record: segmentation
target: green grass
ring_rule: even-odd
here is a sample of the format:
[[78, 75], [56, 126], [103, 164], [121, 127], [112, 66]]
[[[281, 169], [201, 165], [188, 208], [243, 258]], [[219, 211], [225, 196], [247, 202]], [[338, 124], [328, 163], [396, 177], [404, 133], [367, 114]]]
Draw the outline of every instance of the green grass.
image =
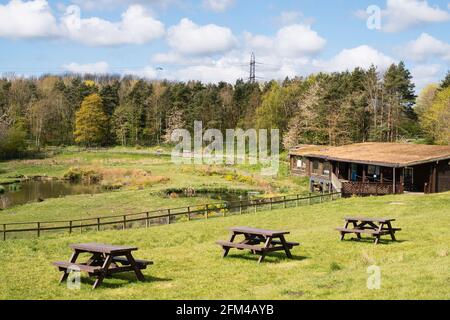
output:
[[[228, 180], [223, 174], [211, 175], [205, 174], [205, 166], [177, 165], [172, 163], [170, 157], [154, 155], [155, 148], [148, 148], [137, 150], [133, 148], [115, 148], [93, 152], [83, 151], [79, 152], [73, 147], [67, 147], [61, 153], [51, 158], [31, 160], [19, 160], [0, 162], [0, 183], [15, 181], [22, 176], [42, 176], [62, 178], [69, 168], [79, 166], [86, 166], [110, 168], [124, 168], [145, 170], [156, 176], [161, 176], [169, 178], [168, 182], [159, 183], [141, 190], [126, 189], [117, 191], [93, 195], [68, 196], [63, 198], [53, 199], [48, 199], [41, 203], [33, 203], [15, 207], [0, 211], [0, 223], [35, 221], [60, 220], [94, 217], [115, 214], [130, 213], [214, 202], [218, 201], [205, 198], [174, 199], [159, 196], [160, 192], [169, 189], [181, 189], [190, 188], [206, 190], [255, 190], [266, 192], [265, 186], [243, 181]], [[246, 166], [242, 169], [232, 167], [218, 166], [219, 170], [225, 172], [234, 172], [243, 176], [251, 176], [269, 184], [275, 185], [275, 191], [270, 194], [287, 194], [304, 193], [307, 189], [307, 181], [300, 179], [290, 179], [284, 174], [274, 178], [260, 177], [259, 167]]]
[[[450, 299], [450, 234], [448, 230], [450, 222], [450, 193], [436, 195], [411, 195], [344, 199], [329, 203], [283, 210], [278, 210], [189, 222], [136, 230], [94, 232], [78, 235], [54, 235], [39, 239], [0, 242], [0, 268], [1, 272], [0, 299]], [[92, 280], [83, 276], [81, 290], [72, 291], [58, 284], [59, 272], [50, 265], [51, 261], [68, 259], [70, 254], [69, 243], [100, 242], [139, 246], [135, 257], [152, 260], [156, 263], [143, 272], [148, 279], [145, 283], [136, 282], [132, 274], [125, 274], [105, 280], [103, 286], [96, 290], [91, 290]], [[227, 259], [221, 259], [221, 249], [213, 243], [217, 240], [227, 238], [227, 228], [237, 225], [291, 230], [288, 240], [301, 242], [301, 246], [293, 250], [295, 260], [288, 260], [282, 254], [269, 256], [263, 264], [257, 265], [255, 256], [239, 251], [232, 251]], [[395, 226], [403, 229], [398, 235], [399, 242], [383, 244], [376, 246], [372, 242], [338, 241], [339, 235], [333, 228], [342, 225], [345, 215], [361, 215], [396, 218]], [[367, 266], [376, 265], [381, 268], [382, 281], [380, 290], [367, 290]]]

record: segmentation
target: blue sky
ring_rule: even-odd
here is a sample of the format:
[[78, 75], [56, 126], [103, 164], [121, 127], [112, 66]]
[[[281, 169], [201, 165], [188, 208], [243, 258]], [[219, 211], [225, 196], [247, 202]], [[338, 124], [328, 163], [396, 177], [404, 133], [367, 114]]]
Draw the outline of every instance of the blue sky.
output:
[[382, 72], [390, 63], [404, 60], [412, 72], [418, 88], [430, 82], [439, 81], [450, 67], [450, 0], [381, 0], [377, 1], [323, 0], [113, 0], [74, 0], [56, 1], [34, 0], [0, 0], [0, 73], [13, 72], [20, 75], [37, 75], [45, 73], [80, 72], [99, 72], [130, 73], [153, 79], [167, 78], [177, 80], [199, 79], [208, 82], [231, 81], [248, 76], [248, 59], [253, 50], [258, 60], [257, 75], [260, 80], [279, 79], [321, 71], [340, 71], [359, 66], [367, 68], [373, 62]]

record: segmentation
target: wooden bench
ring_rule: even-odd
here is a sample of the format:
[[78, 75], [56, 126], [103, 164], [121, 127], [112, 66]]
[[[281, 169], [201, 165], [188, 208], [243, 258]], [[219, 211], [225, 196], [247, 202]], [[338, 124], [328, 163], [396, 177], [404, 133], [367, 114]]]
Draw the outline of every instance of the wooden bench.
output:
[[100, 273], [102, 271], [102, 267], [100, 266], [92, 266], [84, 264], [71, 263], [66, 261], [57, 261], [52, 263], [53, 265], [58, 267], [60, 272], [61, 271], [65, 271], [66, 272], [70, 270], [74, 271], [78, 271], [84, 272], [95, 275], [96, 274]]
[[[223, 248], [223, 258], [227, 256], [230, 249], [233, 248], [240, 250], [249, 250], [254, 254], [259, 254], [260, 256], [258, 263], [262, 262], [267, 253], [278, 251], [285, 251], [288, 258], [292, 258], [290, 251], [294, 246], [301, 245], [297, 242], [286, 242], [285, 235], [290, 233], [286, 231], [269, 230], [246, 227], [235, 227], [231, 229], [231, 235], [229, 241], [219, 241], [215, 242]], [[244, 236], [244, 240], [240, 242], [234, 242], [237, 236]]]
[[243, 243], [237, 243], [226, 241], [217, 241], [216, 244], [220, 245], [225, 248], [235, 248], [240, 250], [244, 250], [247, 249], [252, 251], [261, 252], [265, 249], [264, 248], [260, 246], [256, 245], [252, 245]]
[[[401, 228], [393, 228], [392, 223], [396, 219], [380, 218], [351, 217], [345, 217], [345, 224], [343, 228], [337, 228], [335, 229], [341, 233], [341, 240], [344, 240], [345, 234], [356, 234], [359, 240], [361, 238], [361, 234], [367, 234], [371, 235], [375, 237], [375, 244], [378, 244], [381, 236], [390, 235], [393, 241], [396, 241], [395, 234], [396, 232], [401, 231]], [[354, 227], [352, 228], [350, 227], [350, 223]]]
[[[135, 259], [136, 266], [140, 269], [147, 269], [145, 268], [149, 265], [153, 265], [153, 262], [151, 261], [143, 260], [139, 259]], [[126, 257], [122, 257], [116, 256], [117, 257], [113, 257], [113, 262], [117, 262], [122, 264], [123, 265], [131, 265]]]
[[[70, 271], [78, 271], [87, 272], [90, 276], [94, 276], [97, 278], [94, 283], [93, 288], [97, 288], [103, 281], [105, 277], [118, 273], [124, 272], [133, 271], [139, 281], [144, 281], [144, 276], [140, 270], [145, 269], [148, 265], [153, 264], [151, 261], [133, 259], [132, 251], [137, 251], [136, 247], [121, 246], [105, 244], [91, 243], [86, 243], [82, 244], [73, 244], [69, 246], [74, 250], [69, 261], [58, 261], [53, 263], [63, 274], [60, 280], [60, 284], [68, 278]], [[81, 253], [90, 253], [92, 256], [86, 263], [75, 263]]]

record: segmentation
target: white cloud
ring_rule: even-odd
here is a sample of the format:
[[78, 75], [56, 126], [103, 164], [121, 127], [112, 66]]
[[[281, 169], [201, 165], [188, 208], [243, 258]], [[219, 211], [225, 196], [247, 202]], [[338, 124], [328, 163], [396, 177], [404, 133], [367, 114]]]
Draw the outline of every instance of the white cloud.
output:
[[140, 4], [146, 6], [152, 6], [156, 5], [164, 7], [176, 1], [177, 0], [72, 0], [71, 2], [79, 6], [84, 9], [89, 10], [112, 10], [118, 7], [123, 5], [127, 6], [135, 4]]
[[183, 81], [188, 81], [193, 79], [200, 80], [207, 83], [217, 83], [221, 81], [232, 83], [236, 81], [237, 79], [242, 78], [244, 79], [248, 77], [248, 73], [238, 67], [225, 64], [216, 63], [212, 65], [205, 65], [191, 66], [178, 70], [176, 74], [177, 78]]
[[325, 71], [331, 71], [329, 72], [351, 70], [357, 67], [365, 68], [365, 69], [369, 68], [372, 64], [376, 66], [381, 70], [387, 69], [391, 64], [395, 62], [392, 58], [367, 45], [363, 45], [358, 47], [350, 49], [345, 49], [330, 60], [316, 60], [313, 64], [318, 68]]
[[[448, 21], [450, 20], [450, 14], [448, 11], [437, 6], [431, 6], [426, 0], [387, 0], [386, 4], [386, 8], [381, 11], [381, 15], [382, 19], [381, 24], [382, 31], [389, 32], [397, 32], [405, 30], [411, 27], [417, 26], [426, 23], [436, 23]], [[360, 18], [367, 19], [367, 12], [360, 10], [355, 14]]]
[[95, 17], [89, 18], [81, 18], [80, 7], [73, 5], [67, 8], [65, 15], [61, 18], [62, 30], [63, 34], [71, 39], [88, 45], [97, 46], [102, 46], [125, 44], [142, 44], [153, 40], [162, 37], [165, 31], [164, 26], [161, 22], [155, 19], [140, 5], [131, 5], [122, 15], [122, 20], [119, 22], [112, 22]]
[[100, 62], [84, 64], [81, 64], [73, 62], [69, 64], [63, 65], [63, 69], [70, 72], [80, 74], [104, 74], [108, 72], [109, 71], [109, 67], [108, 63], [107, 63], [103, 61]]
[[326, 46], [326, 40], [318, 35], [316, 31], [312, 30], [310, 26], [299, 24], [293, 24], [279, 29], [275, 37], [270, 37], [262, 35], [253, 35], [249, 33], [245, 33], [244, 35], [248, 48], [260, 54], [266, 55], [275, 54], [281, 58], [299, 58], [311, 56], [318, 54]]
[[56, 35], [57, 31], [57, 24], [47, 0], [37, 0], [25, 2], [20, 0], [13, 0], [4, 5], [0, 5], [0, 37], [15, 38], [25, 38], [48, 37]]
[[215, 12], [222, 12], [226, 10], [234, 4], [235, 0], [203, 0], [203, 6], [206, 8]]
[[413, 80], [416, 85], [416, 90], [418, 91], [426, 85], [432, 83], [437, 83], [439, 80], [439, 76], [442, 69], [439, 64], [433, 64], [429, 65], [418, 65], [411, 69], [411, 73], [413, 77]]
[[404, 57], [416, 61], [424, 61], [430, 58], [440, 58], [446, 60], [450, 60], [450, 44], [449, 44], [437, 39], [426, 33], [422, 33], [416, 40], [410, 42], [403, 47], [399, 49], [400, 54]]
[[184, 17], [179, 24], [169, 28], [167, 35], [167, 39], [169, 46], [177, 52], [186, 55], [206, 55], [222, 53], [230, 50], [237, 45], [237, 41], [230, 29], [212, 24], [201, 26]]
[[314, 21], [314, 19], [309, 17], [307, 18], [304, 16], [302, 12], [298, 11], [283, 11], [279, 16], [274, 19], [275, 23], [280, 26], [286, 26], [296, 24], [300, 24], [311, 25]]

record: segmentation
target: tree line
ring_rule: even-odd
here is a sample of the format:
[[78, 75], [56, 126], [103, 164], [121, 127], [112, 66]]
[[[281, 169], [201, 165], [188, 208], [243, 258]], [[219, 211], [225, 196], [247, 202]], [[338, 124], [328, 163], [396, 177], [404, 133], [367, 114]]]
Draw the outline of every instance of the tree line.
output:
[[433, 143], [448, 143], [448, 128], [449, 96], [447, 90], [450, 80], [449, 74], [440, 85], [425, 88], [419, 97], [416, 108], [415, 90], [410, 72], [402, 62], [391, 65], [383, 74], [374, 67], [365, 70], [357, 68], [352, 71], [314, 74], [309, 76], [262, 83], [251, 83], [241, 80], [234, 83], [205, 84], [197, 81], [182, 82], [150, 81], [133, 77], [78, 75], [47, 75], [37, 78], [17, 78], [11, 77], [0, 79], [0, 153], [3, 158], [16, 156], [26, 148], [38, 150], [44, 146], [57, 146], [78, 144], [86, 146], [122, 146], [155, 145], [170, 142], [170, 134], [175, 127], [193, 130], [194, 121], [202, 121], [204, 130], [211, 128], [222, 130], [239, 128], [246, 129], [252, 128], [263, 129], [278, 128], [282, 136], [282, 144], [285, 149], [301, 143], [339, 145], [355, 142], [374, 141], [384, 141], [391, 142], [406, 139], [424, 138]]

